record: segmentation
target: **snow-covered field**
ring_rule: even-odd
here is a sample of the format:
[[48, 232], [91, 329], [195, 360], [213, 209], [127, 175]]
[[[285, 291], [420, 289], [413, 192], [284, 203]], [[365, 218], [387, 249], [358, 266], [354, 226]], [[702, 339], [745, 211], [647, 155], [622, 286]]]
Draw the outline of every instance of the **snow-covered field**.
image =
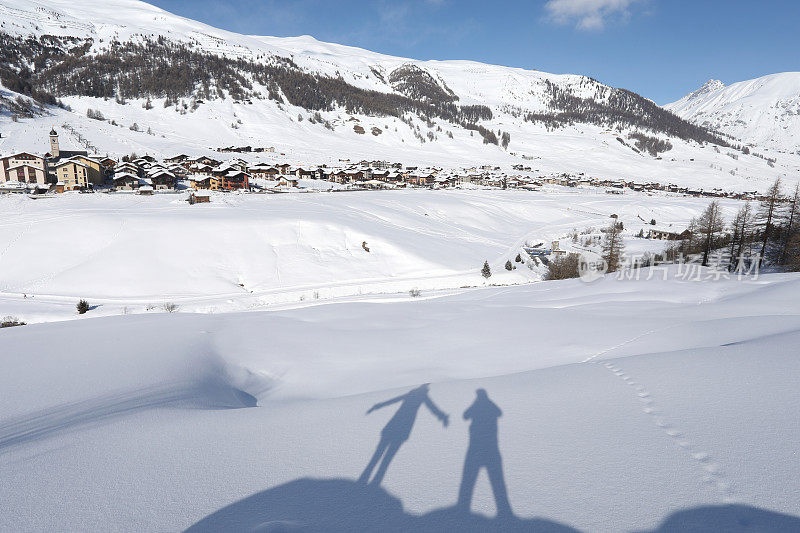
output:
[[[82, 297], [95, 307], [87, 316], [158, 312], [167, 301], [180, 305], [182, 311], [217, 312], [260, 309], [277, 305], [304, 305], [339, 298], [363, 298], [373, 294], [407, 298], [409, 289], [419, 289], [425, 297], [432, 292], [486, 284], [479, 271], [487, 259], [494, 273], [489, 283], [508, 285], [540, 280], [543, 270], [514, 263], [518, 268], [508, 273], [502, 265], [514, 259], [526, 242], [532, 245], [560, 240], [563, 249], [574, 245], [567, 236], [571, 231], [606, 227], [615, 213], [625, 225], [629, 252], [661, 250], [665, 243], [633, 237], [654, 218], [658, 228], [682, 231], [690, 219], [702, 212], [709, 200], [645, 194], [608, 195], [595, 188], [577, 189], [554, 187], [538, 192], [518, 190], [424, 190], [253, 195], [216, 194], [210, 204], [187, 205], [184, 194], [167, 194], [145, 197], [129, 194], [68, 194], [36, 199], [18, 195], [0, 195], [0, 313], [31, 322], [75, 318], [75, 303]], [[731, 217], [740, 202], [724, 201], [725, 216]]]
[[[213, 196], [211, 204], [188, 206], [181, 195], [67, 194], [41, 199], [0, 195], [0, 315], [16, 315], [30, 325], [0, 330], [0, 479], [0, 531], [569, 531], [800, 531], [797, 447], [800, 437], [797, 345], [800, 340], [800, 276], [768, 273], [757, 278], [687, 281], [673, 266], [668, 273], [643, 270], [640, 279], [538, 282], [542, 269], [502, 269], [524, 243], [548, 242], [585, 228], [606, 226], [613, 212], [625, 224], [627, 252], [657, 251], [663, 243], [633, 237], [653, 217], [660, 227], [680, 228], [707, 205], [707, 200], [633, 194], [609, 195], [590, 189], [553, 188], [540, 192], [502, 190], [399, 191]], [[470, 512], [456, 507], [466, 454], [501, 472], [513, 515], [495, 516], [494, 497], [485, 473], [479, 475]], [[357, 482], [382, 437], [397, 452], [379, 484]], [[97, 306], [79, 318], [74, 305], [80, 296]], [[488, 259], [494, 273], [487, 287], [478, 269]], [[163, 311], [164, 301], [181, 305], [178, 314]], [[470, 412], [473, 432], [461, 415], [482, 394]], [[727, 218], [739, 205], [722, 203]]]
[[[797, 449], [800, 440], [797, 344], [800, 340], [800, 277], [772, 274], [755, 281], [606, 280], [590, 284], [575, 280], [510, 287], [491, 287], [428, 300], [335, 303], [291, 310], [207, 315], [189, 314], [122, 316], [11, 328], [1, 332], [3, 411], [0, 421], [1, 529], [9, 531], [178, 531], [194, 525], [196, 531], [572, 531], [760, 531], [796, 531], [800, 527]], [[497, 519], [487, 479], [479, 477], [471, 515], [454, 509], [470, 434], [460, 414], [472, 403], [478, 387], [503, 411], [497, 434], [509, 500], [517, 519]], [[404, 421], [412, 432], [389, 466], [381, 487], [356, 483], [397, 404], [364, 415], [370, 407], [428, 382], [430, 400], [451, 418], [446, 429], [423, 405], [416, 420]], [[474, 447], [490, 447], [486, 439], [475, 438]]]

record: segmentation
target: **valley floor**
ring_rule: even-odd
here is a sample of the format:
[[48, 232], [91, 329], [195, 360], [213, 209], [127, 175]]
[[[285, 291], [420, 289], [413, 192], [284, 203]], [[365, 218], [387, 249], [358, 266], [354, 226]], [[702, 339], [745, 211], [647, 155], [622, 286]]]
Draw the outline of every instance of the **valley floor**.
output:
[[[666, 241], [635, 238], [640, 230], [649, 231], [653, 219], [662, 230], [680, 231], [709, 204], [707, 199], [641, 194], [609, 195], [593, 188], [549, 187], [542, 191], [503, 190], [423, 190], [265, 195], [215, 194], [211, 204], [188, 205], [183, 194], [159, 194], [148, 198], [129, 194], [67, 194], [34, 199], [19, 195], [0, 195], [0, 314], [17, 316], [28, 323], [77, 318], [74, 305], [83, 297], [94, 307], [85, 317], [162, 312], [164, 303], [175, 303], [184, 312], [218, 313], [369, 298], [406, 297], [415, 288], [425, 297], [468, 287], [521, 284], [542, 280], [543, 266], [525, 265], [513, 261], [526, 243], [533, 245], [559, 240], [562, 248], [573, 250], [570, 233], [607, 227], [613, 213], [625, 224], [628, 253], [661, 252]], [[730, 218], [741, 202], [723, 199], [723, 212]], [[479, 274], [484, 261], [489, 261], [493, 274], [488, 282]], [[509, 272], [503, 267], [509, 259], [517, 269]]]

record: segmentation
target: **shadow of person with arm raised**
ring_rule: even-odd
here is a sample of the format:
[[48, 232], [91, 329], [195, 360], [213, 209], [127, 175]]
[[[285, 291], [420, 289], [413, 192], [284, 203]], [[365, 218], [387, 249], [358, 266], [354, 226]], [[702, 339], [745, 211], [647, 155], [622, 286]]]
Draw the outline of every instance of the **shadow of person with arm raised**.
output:
[[391, 462], [401, 446], [409, 437], [417, 416], [419, 409], [423, 404], [447, 427], [449, 423], [449, 417], [434, 404], [428, 395], [430, 385], [424, 384], [404, 394], [374, 405], [367, 411], [367, 415], [378, 409], [400, 402], [400, 406], [395, 414], [382, 430], [380, 440], [372, 457], [358, 480], [363, 483], [367, 483], [376, 465], [381, 461], [380, 465], [372, 480], [373, 484], [379, 485], [382, 481]]
[[469, 444], [464, 464], [457, 506], [458, 510], [469, 514], [475, 485], [479, 471], [483, 466], [487, 471], [496, 503], [498, 518], [513, 518], [513, 513], [508, 498], [498, 441], [498, 418], [502, 416], [502, 412], [498, 406], [489, 399], [488, 395], [484, 389], [477, 389], [475, 402], [463, 413], [464, 420], [471, 420], [469, 431]]

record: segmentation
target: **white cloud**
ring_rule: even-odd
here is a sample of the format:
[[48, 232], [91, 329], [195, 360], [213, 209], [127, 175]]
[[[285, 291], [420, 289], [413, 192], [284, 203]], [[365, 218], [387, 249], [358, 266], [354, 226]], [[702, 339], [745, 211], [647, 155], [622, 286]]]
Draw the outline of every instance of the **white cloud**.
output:
[[548, 0], [544, 7], [548, 14], [548, 19], [560, 24], [575, 24], [576, 28], [583, 30], [602, 30], [609, 19], [626, 19], [629, 15], [629, 7], [640, 0]]

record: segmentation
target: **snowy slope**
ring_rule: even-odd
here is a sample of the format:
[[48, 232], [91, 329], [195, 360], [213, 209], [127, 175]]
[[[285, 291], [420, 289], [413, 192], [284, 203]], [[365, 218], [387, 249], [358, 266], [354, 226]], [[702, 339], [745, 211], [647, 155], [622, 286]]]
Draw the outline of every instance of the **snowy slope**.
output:
[[745, 142], [767, 148], [771, 157], [781, 153], [800, 153], [800, 72], [787, 72], [762, 77], [725, 86], [721, 81], [711, 80], [702, 87], [665, 107], [676, 114], [695, 123], [717, 129]]
[[[337, 109], [320, 113], [333, 129], [310, 122], [310, 111], [264, 98], [247, 103], [216, 99], [207, 100], [194, 111], [178, 114], [178, 106], [164, 107], [164, 98], [154, 100], [152, 109], [143, 109], [144, 100], [130, 100], [124, 105], [100, 98], [62, 97], [74, 112], [53, 109], [43, 116], [11, 123], [8, 115], [0, 115], [4, 135], [0, 147], [2, 153], [18, 150], [46, 151], [46, 134], [53, 125], [73, 128], [90, 150], [119, 156], [132, 152], [168, 156], [184, 152], [196, 156], [221, 146], [273, 146], [286, 156], [274, 156], [295, 163], [337, 163], [341, 158], [398, 161], [411, 165], [441, 164], [450, 167], [523, 163], [543, 173], [581, 172], [600, 177], [679, 183], [711, 189], [717, 187], [746, 191], [766, 188], [778, 175], [793, 179], [800, 167], [800, 156], [781, 154], [772, 168], [763, 159], [739, 154], [738, 160], [691, 142], [671, 139], [674, 148], [659, 159], [617, 142], [631, 131], [614, 132], [592, 125], [578, 123], [555, 129], [523, 120], [525, 113], [546, 112], [550, 103], [549, 86], [571, 91], [575, 96], [602, 100], [610, 98], [611, 88], [581, 75], [557, 74], [463, 61], [421, 61], [383, 55], [352, 47], [320, 42], [308, 36], [285, 38], [240, 35], [177, 16], [145, 3], [132, 0], [75, 3], [62, 0], [0, 0], [1, 31], [20, 36], [57, 35], [92, 39], [91, 50], [100, 51], [112, 41], [135, 42], [162, 36], [173, 42], [185, 43], [206, 53], [257, 61], [288, 57], [305, 72], [340, 78], [351, 86], [393, 94], [397, 89], [388, 81], [392, 73], [409, 65], [421, 69], [441, 88], [457, 95], [459, 105], [481, 104], [491, 107], [494, 117], [480, 123], [490, 130], [508, 132], [512, 138], [507, 150], [483, 142], [480, 135], [435, 117], [431, 126], [414, 117], [410, 125], [397, 118], [353, 114]], [[102, 111], [106, 122], [86, 119], [87, 109]], [[355, 124], [364, 127], [365, 135], [354, 132]], [[136, 122], [139, 132], [128, 129]]]
[[[262, 195], [216, 194], [209, 205], [188, 206], [182, 193], [145, 197], [129, 194], [67, 194], [38, 200], [16, 195], [0, 195], [0, 316], [15, 315], [28, 322], [73, 319], [78, 298], [85, 298], [99, 307], [86, 316], [128, 313], [160, 312], [163, 302], [176, 302], [184, 311], [225, 312], [390, 293], [408, 299], [408, 290], [438, 291], [485, 284], [479, 269], [487, 259], [494, 273], [491, 282], [501, 284], [527, 283], [541, 279], [541, 269], [530, 270], [523, 265], [510, 273], [502, 267], [508, 259], [513, 261], [523, 245], [560, 239], [565, 249], [572, 245], [570, 232], [607, 226], [613, 213], [626, 225], [629, 253], [662, 251], [665, 242], [634, 238], [653, 218], [663, 227], [683, 228], [709, 204], [707, 199], [631, 194], [610, 196], [595, 188], [553, 188], [538, 192], [517, 190], [391, 191]], [[78, 233], [91, 231], [86, 238], [70, 239], [52, 228], [81, 228]], [[742, 202], [723, 200], [723, 214], [728, 221]]]
[[[196, 531], [697, 531], [770, 532], [799, 530], [796, 445], [800, 441], [797, 344], [800, 340], [800, 281], [796, 275], [768, 275], [757, 281], [684, 282], [675, 280], [603, 281], [589, 285], [576, 280], [509, 288], [490, 288], [437, 299], [400, 302], [335, 304], [295, 310], [241, 314], [130, 316], [20, 327], [0, 332], [5, 371], [0, 374], [0, 469], [6, 488], [0, 492], [0, 530], [179, 531], [194, 525]], [[454, 511], [469, 435], [462, 415], [480, 386], [501, 409], [498, 437], [510, 502], [517, 520], [495, 519], [492, 494], [484, 474], [479, 478], [470, 515]], [[379, 488], [356, 483], [396, 405], [365, 415], [368, 408], [430, 381], [430, 399], [451, 418], [447, 429], [423, 407]]]

